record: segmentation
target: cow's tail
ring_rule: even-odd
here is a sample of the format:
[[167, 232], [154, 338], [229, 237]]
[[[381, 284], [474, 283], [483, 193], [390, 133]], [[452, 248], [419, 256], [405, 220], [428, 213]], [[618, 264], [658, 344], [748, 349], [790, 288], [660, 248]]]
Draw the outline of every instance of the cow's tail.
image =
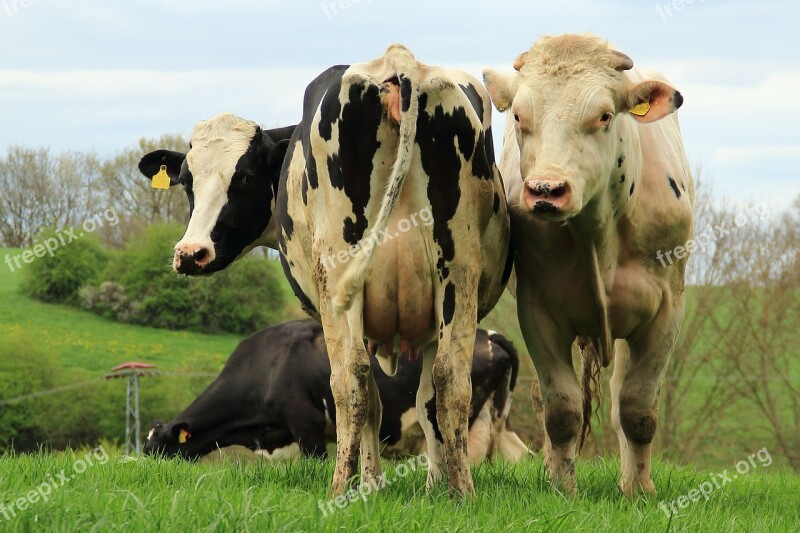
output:
[[513, 342], [508, 339], [504, 336], [496, 332], [492, 332], [489, 337], [490, 341], [498, 345], [510, 356], [511, 364], [511, 375], [509, 385], [510, 392], [514, 391], [518, 377], [519, 369], [519, 354]]
[[582, 365], [582, 396], [583, 400], [582, 411], [582, 425], [578, 448], [579, 454], [582, 449], [586, 439], [591, 432], [591, 423], [593, 398], [598, 398], [597, 408], [599, 408], [601, 396], [600, 378], [601, 378], [602, 361], [595, 344], [597, 341], [583, 337], [578, 337], [578, 345], [581, 353]]
[[414, 149], [418, 111], [419, 75], [417, 62], [409, 50], [402, 45], [394, 44], [389, 47], [386, 53], [387, 59], [397, 78], [400, 96], [400, 115], [398, 155], [390, 175], [386, 191], [382, 200], [376, 220], [371, 230], [355, 245], [358, 252], [351, 260], [339, 280], [333, 302], [335, 311], [343, 312], [351, 308], [355, 295], [363, 285], [373, 259], [378, 238], [386, 230], [390, 218], [394, 210], [406, 176], [410, 167]]
[[491, 342], [498, 345], [510, 356], [510, 370], [507, 380], [503, 379], [494, 394], [494, 408], [500, 418], [493, 429], [493, 446], [501, 457], [511, 462], [518, 462], [524, 457], [532, 457], [533, 453], [514, 431], [510, 422], [510, 413], [512, 398], [517, 382], [519, 371], [519, 354], [513, 343], [503, 335], [491, 331], [489, 338]]

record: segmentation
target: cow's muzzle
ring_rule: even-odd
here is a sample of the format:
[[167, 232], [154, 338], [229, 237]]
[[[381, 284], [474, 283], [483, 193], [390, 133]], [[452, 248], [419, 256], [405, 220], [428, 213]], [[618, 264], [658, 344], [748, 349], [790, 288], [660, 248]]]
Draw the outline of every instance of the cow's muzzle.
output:
[[206, 266], [214, 260], [214, 253], [212, 249], [204, 245], [196, 244], [179, 244], [174, 248], [173, 269], [178, 273], [188, 275], [195, 275], [201, 273]]
[[523, 194], [525, 203], [530, 211], [535, 214], [550, 215], [561, 213], [566, 210], [570, 203], [571, 199], [571, 192], [570, 187], [567, 181], [563, 179], [549, 178], [533, 178], [525, 181]]

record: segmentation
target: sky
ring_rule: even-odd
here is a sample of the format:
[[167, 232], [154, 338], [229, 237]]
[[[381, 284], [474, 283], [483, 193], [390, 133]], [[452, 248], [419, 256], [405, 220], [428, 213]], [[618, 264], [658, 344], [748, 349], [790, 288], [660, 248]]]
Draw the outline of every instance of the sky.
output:
[[[408, 0], [187, 1], [110, 1], [0, 0], [0, 151], [12, 145], [96, 152], [103, 156], [135, 144], [139, 138], [177, 132], [187, 136], [195, 123], [227, 110], [270, 127], [295, 123], [300, 119], [303, 91], [311, 79], [331, 65], [367, 61], [382, 54], [388, 44], [401, 41], [423, 62], [466, 70], [479, 78], [485, 66], [511, 71], [513, 59], [542, 35], [593, 32], [633, 58], [636, 66], [660, 71], [686, 98], [679, 115], [686, 149], [692, 167], [701, 167], [716, 196], [739, 204], [762, 203], [782, 209], [800, 195], [800, 8], [799, 1], [674, 0], [664, 1]], [[499, 137], [505, 117], [495, 111], [495, 133]]]

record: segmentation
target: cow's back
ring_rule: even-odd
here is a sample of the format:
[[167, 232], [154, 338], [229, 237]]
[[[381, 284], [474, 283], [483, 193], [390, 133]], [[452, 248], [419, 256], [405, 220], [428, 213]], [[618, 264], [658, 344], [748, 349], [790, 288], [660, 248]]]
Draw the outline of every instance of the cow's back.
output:
[[318, 316], [321, 289], [333, 292], [354, 257], [347, 252], [362, 246], [375, 246], [374, 265], [364, 282], [364, 324], [367, 337], [390, 345], [396, 335], [419, 347], [434, 339], [438, 330], [435, 318], [435, 284], [446, 283], [447, 267], [440, 278], [441, 266], [455, 258], [455, 243], [471, 232], [480, 236], [466, 261], [479, 265], [479, 298], [477, 314], [482, 317], [494, 306], [510, 273], [507, 212], [502, 182], [494, 160], [491, 131], [490, 101], [481, 84], [466, 74], [420, 64], [419, 111], [413, 157], [397, 202], [385, 232], [372, 239], [368, 230], [378, 215], [398, 151], [398, 126], [389, 115], [382, 100], [390, 73], [379, 59], [370, 63], [330, 69], [307, 88], [303, 120], [292, 140], [282, 174], [278, 217], [283, 229], [281, 243], [285, 271], [296, 293], [312, 316]]

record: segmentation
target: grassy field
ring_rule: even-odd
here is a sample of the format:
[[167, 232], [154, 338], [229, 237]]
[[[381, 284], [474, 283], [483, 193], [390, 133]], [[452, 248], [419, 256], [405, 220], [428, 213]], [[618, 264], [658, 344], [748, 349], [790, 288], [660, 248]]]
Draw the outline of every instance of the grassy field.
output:
[[[11, 272], [5, 264], [0, 264], [0, 339], [13, 332], [29, 333], [45, 348], [56, 355], [65, 367], [83, 369], [100, 373], [105, 372], [123, 361], [140, 360], [153, 363], [166, 370], [173, 370], [182, 366], [182, 362], [205, 359], [220, 367], [241, 338], [233, 335], [205, 335], [196, 333], [149, 328], [118, 323], [78, 309], [39, 302], [21, 294], [18, 290], [22, 271]], [[0, 259], [8, 253], [15, 254], [16, 250], [0, 248]]]
[[[383, 463], [390, 486], [341, 508], [325, 503], [334, 463], [307, 460], [276, 466], [263, 462], [244, 464], [192, 464], [177, 460], [147, 459], [127, 462], [122, 458], [96, 455], [89, 467], [84, 454], [65, 453], [56, 455], [0, 456], [0, 472], [14, 474], [0, 477], [0, 502], [6, 506], [0, 509], [0, 531], [333, 531], [410, 531], [428, 530], [460, 531], [767, 531], [798, 531], [800, 478], [783, 474], [769, 475], [755, 469], [734, 479], [735, 469], [731, 464], [727, 473], [731, 480], [709, 493], [708, 500], [692, 491], [722, 473], [699, 472], [691, 468], [656, 463], [653, 474], [661, 495], [656, 499], [625, 500], [615, 487], [619, 464], [598, 459], [578, 465], [577, 473], [582, 492], [578, 498], [566, 498], [550, 489], [538, 459], [514, 466], [503, 463], [485, 464], [473, 470], [478, 499], [462, 503], [450, 499], [442, 486], [426, 495], [424, 488], [424, 472], [397, 468], [402, 463]], [[48, 501], [38, 500], [22, 511], [16, 501], [52, 478], [57, 488], [48, 495]], [[676, 513], [669, 511], [673, 500]], [[57, 475], [64, 471], [67, 481]]]
[[[3, 263], [0, 267], [0, 339], [23, 335], [53, 356], [70, 374], [63, 377], [63, 384], [97, 378], [84, 394], [105, 394], [113, 406], [112, 414], [120, 411], [109, 438], [120, 439], [123, 434], [124, 385], [120, 382], [105, 382], [101, 377], [116, 364], [131, 360], [140, 360], [157, 364], [160, 370], [168, 372], [217, 372], [242, 337], [234, 335], [213, 335], [149, 328], [117, 323], [78, 309], [38, 302], [18, 292], [21, 272], [11, 272]], [[539, 449], [541, 431], [530, 401], [532, 365], [524, 347], [517, 322], [514, 300], [506, 293], [482, 325], [503, 333], [515, 342], [521, 354], [521, 370], [510, 418], [514, 428], [533, 449]], [[755, 423], [761, 416], [754, 407], [746, 405], [725, 415], [722, 426], [726, 430], [717, 437], [713, 446], [704, 446], [690, 459], [693, 463], [706, 468], [723, 467], [740, 456], [765, 446], [774, 449], [774, 438], [767, 430]], [[168, 419], [184, 408], [213, 378], [207, 377], [162, 376], [143, 381], [143, 431], [153, 418]], [[606, 395], [601, 412], [601, 420], [594, 420], [595, 432], [584, 451], [585, 458], [597, 453], [616, 453], [616, 441], [607, 419], [608, 399]], [[690, 404], [701, 404], [705, 390], [714, 382], [714, 375], [693, 376], [696, 385], [691, 388]], [[68, 405], [80, 402], [77, 392], [67, 391], [54, 396]], [[773, 469], [786, 466], [784, 459], [777, 459]], [[16, 250], [0, 249], [0, 259], [9, 253]], [[689, 298], [697, 293], [690, 287]], [[672, 459], [671, 450], [662, 450]], [[610, 376], [610, 369], [605, 369], [606, 378]]]
[[[745, 446], [725, 444], [725, 434], [700, 463], [707, 471], [656, 460], [653, 474], [660, 497], [628, 501], [617, 492], [618, 462], [601, 458], [581, 459], [576, 468], [582, 492], [578, 498], [565, 498], [549, 489], [540, 458], [519, 465], [485, 464], [473, 469], [478, 499], [464, 503], [452, 501], [441, 487], [426, 495], [423, 469], [399, 478], [396, 463], [384, 463], [392, 486], [341, 509], [326, 503], [333, 462], [302, 461], [278, 466], [265, 463], [191, 463], [150, 459], [130, 460], [116, 455], [87, 467], [84, 452], [0, 455], [0, 515], [0, 532], [43, 530], [51, 531], [182, 530], [216, 531], [279, 530], [417, 530], [428, 529], [494, 531], [501, 527], [516, 530], [557, 530], [574, 531], [617, 530], [800, 531], [800, 478], [783, 468], [778, 457], [770, 466], [754, 464], [745, 476], [736, 474], [735, 463], [769, 442], [745, 423], [758, 414], [737, 411], [727, 425], [735, 435], [747, 428], [751, 437]], [[162, 371], [218, 371], [241, 337], [233, 335], [204, 335], [119, 324], [77, 309], [34, 301], [18, 292], [20, 275], [0, 265], [0, 340], [24, 334], [76, 375], [102, 377], [112, 366], [131, 359], [156, 363]], [[539, 430], [530, 402], [531, 366], [516, 321], [515, 302], [506, 294], [482, 326], [505, 333], [521, 349], [521, 371], [511, 417], [516, 430], [535, 447]], [[163, 377], [143, 382], [145, 425], [151, 416], [167, 418], [181, 409], [211, 378]], [[732, 480], [695, 503], [688, 499], [711, 479], [721, 480], [724, 473]], [[114, 391], [114, 412], [119, 404], [119, 437], [122, 433], [122, 384], [100, 381], [95, 386]], [[30, 491], [47, 483], [56, 486], [46, 501], [32, 502]], [[608, 437], [609, 425], [604, 417], [596, 434], [601, 439]], [[65, 406], [76, 401], [69, 390], [56, 396]], [[147, 407], [158, 398], [159, 413]], [[77, 466], [86, 466], [85, 472], [77, 473]], [[694, 393], [701, 399], [702, 385]], [[672, 501], [677, 512], [668, 512]]]

